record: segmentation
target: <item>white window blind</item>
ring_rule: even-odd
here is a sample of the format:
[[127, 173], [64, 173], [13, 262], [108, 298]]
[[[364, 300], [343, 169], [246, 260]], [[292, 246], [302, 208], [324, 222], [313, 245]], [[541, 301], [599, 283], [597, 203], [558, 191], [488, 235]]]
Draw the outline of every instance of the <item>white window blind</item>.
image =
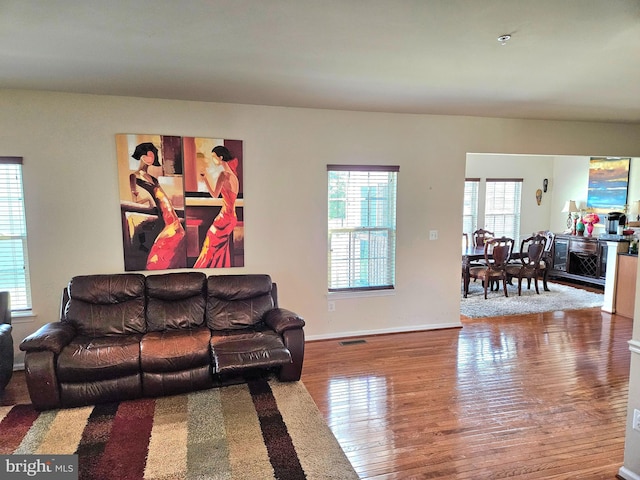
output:
[[463, 233], [467, 233], [469, 239], [471, 239], [472, 234], [478, 227], [478, 195], [480, 179], [475, 179], [467, 178], [465, 181], [464, 197], [463, 212]]
[[328, 165], [328, 278], [329, 291], [387, 289], [394, 288], [395, 284], [396, 212], [397, 176], [399, 166], [362, 166]]
[[505, 236], [514, 239], [516, 245], [518, 245], [520, 240], [520, 218], [522, 179], [486, 179], [485, 220], [485, 224], [484, 228], [493, 232], [496, 237]]
[[28, 264], [26, 223], [25, 219], [22, 174], [22, 157], [0, 157], [0, 291], [9, 291], [10, 295], [12, 311], [26, 311], [31, 310], [31, 295]]

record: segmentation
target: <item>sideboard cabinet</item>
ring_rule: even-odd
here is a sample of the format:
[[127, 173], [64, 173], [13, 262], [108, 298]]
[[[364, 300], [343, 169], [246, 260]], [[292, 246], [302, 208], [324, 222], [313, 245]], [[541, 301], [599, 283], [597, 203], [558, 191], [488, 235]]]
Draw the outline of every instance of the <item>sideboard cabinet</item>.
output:
[[553, 245], [553, 263], [548, 276], [590, 283], [604, 286], [606, 274], [607, 248], [607, 242], [594, 237], [589, 237], [557, 234]]

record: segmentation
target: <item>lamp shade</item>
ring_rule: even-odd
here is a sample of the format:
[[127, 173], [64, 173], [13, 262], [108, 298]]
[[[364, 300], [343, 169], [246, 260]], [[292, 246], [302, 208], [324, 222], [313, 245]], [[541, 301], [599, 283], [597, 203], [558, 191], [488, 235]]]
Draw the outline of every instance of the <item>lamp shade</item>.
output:
[[562, 212], [569, 212], [569, 213], [573, 212], [577, 212], [579, 211], [574, 200], [567, 200], [562, 210]]

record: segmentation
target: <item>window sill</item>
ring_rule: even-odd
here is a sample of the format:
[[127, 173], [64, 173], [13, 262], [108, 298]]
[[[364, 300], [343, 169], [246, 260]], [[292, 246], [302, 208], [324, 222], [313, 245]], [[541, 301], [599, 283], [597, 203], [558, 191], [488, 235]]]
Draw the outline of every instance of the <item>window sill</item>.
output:
[[22, 311], [20, 312], [12, 312], [11, 317], [12, 323], [14, 324], [27, 323], [32, 323], [37, 316], [33, 311]]
[[378, 290], [359, 290], [340, 292], [327, 292], [327, 298], [331, 300], [354, 298], [371, 297], [394, 296], [397, 290], [394, 289], [382, 289]]

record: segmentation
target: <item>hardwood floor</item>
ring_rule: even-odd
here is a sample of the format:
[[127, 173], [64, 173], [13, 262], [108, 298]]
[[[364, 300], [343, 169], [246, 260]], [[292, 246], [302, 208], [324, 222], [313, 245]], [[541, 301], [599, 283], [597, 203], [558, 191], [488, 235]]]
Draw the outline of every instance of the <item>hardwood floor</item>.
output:
[[632, 333], [632, 320], [604, 313], [596, 309], [480, 319], [463, 319], [463, 329], [455, 329], [365, 337], [366, 343], [342, 346], [337, 340], [307, 342], [302, 380], [362, 479], [418, 478], [485, 479], [511, 477], [522, 479], [614, 479], [623, 459], [630, 354], [627, 343]]
[[[514, 477], [521, 479], [614, 479], [623, 459], [630, 353], [626, 342], [631, 338], [632, 320], [604, 313], [597, 309], [463, 320], [463, 328], [365, 337], [366, 343], [341, 345], [339, 340], [307, 342], [302, 380], [362, 479], [430, 478], [463, 479], [491, 479]], [[2, 404], [29, 402], [23, 372], [16, 372], [2, 398]]]

